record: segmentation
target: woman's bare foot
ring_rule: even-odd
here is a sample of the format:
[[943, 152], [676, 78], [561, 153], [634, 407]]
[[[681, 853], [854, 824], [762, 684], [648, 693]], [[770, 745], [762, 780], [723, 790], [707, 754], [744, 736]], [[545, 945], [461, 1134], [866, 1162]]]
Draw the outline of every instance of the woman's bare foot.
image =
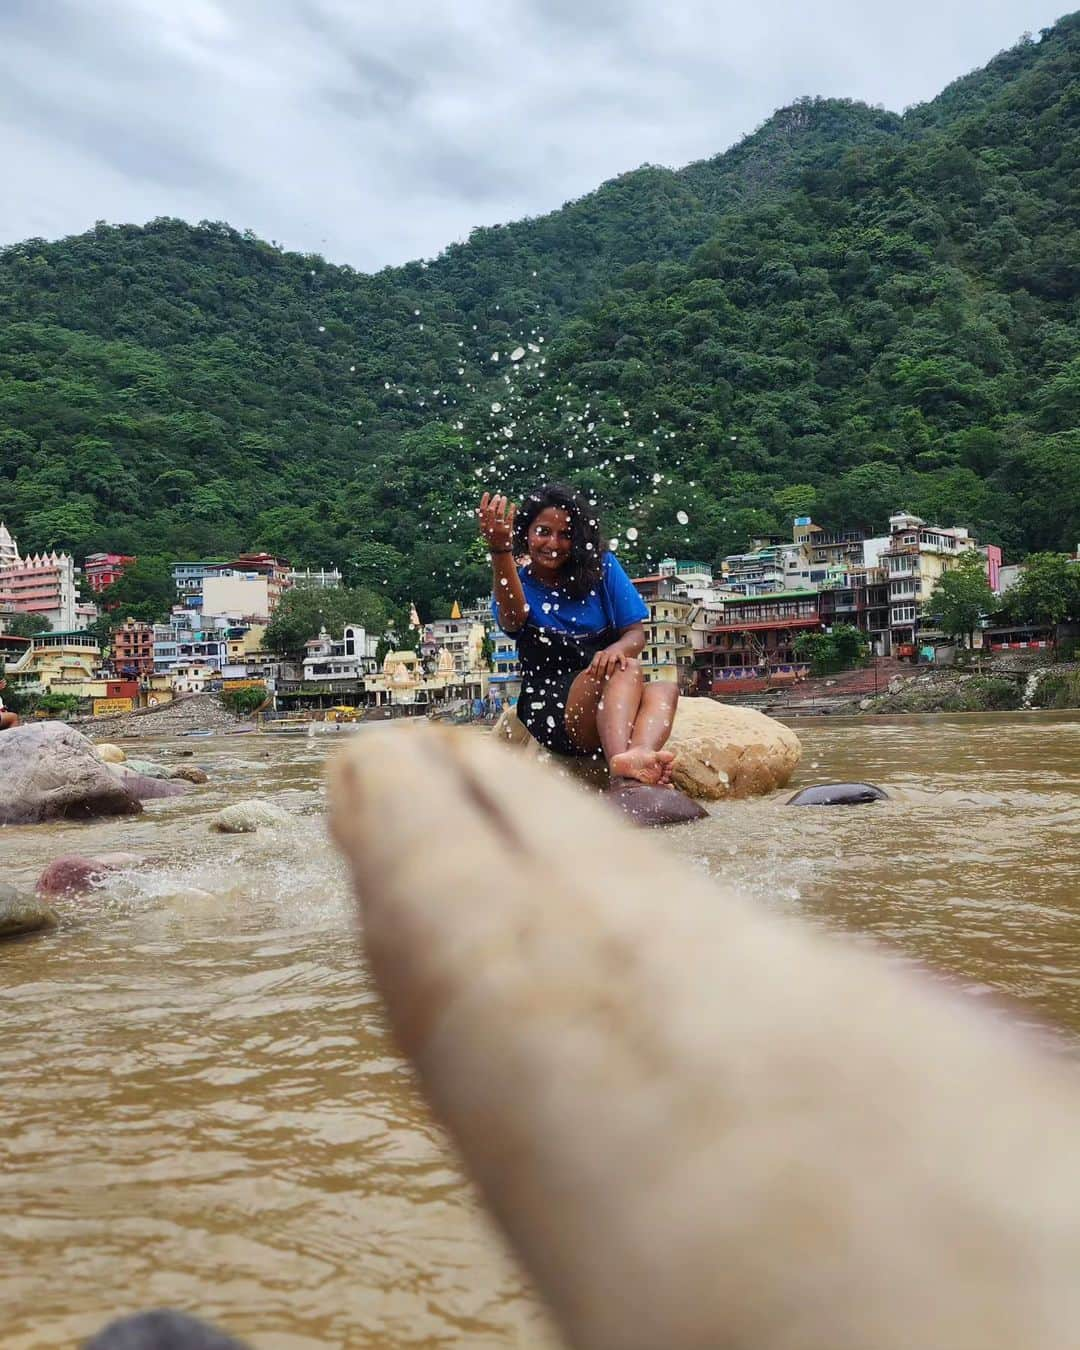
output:
[[674, 753], [666, 750], [652, 750], [641, 747], [633, 747], [613, 756], [608, 764], [612, 777], [631, 779], [650, 785], [661, 786], [670, 784]]

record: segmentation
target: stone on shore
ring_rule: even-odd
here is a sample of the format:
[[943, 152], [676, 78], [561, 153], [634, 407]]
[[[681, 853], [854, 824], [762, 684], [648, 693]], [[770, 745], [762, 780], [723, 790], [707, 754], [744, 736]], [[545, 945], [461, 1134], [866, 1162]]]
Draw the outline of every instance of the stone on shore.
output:
[[222, 809], [211, 822], [211, 830], [223, 833], [253, 833], [260, 829], [280, 827], [289, 820], [288, 812], [270, 802], [255, 799], [232, 804]]
[[[672, 732], [667, 748], [675, 752], [674, 784], [689, 796], [707, 801], [763, 795], [786, 785], [801, 757], [801, 745], [794, 731], [758, 711], [706, 698], [683, 698], [679, 702]], [[498, 738], [540, 754], [540, 748], [512, 710], [505, 710], [493, 730]], [[559, 762], [576, 775], [594, 781], [598, 778], [595, 761], [560, 758]]]
[[105, 763], [123, 763], [127, 757], [122, 748], [112, 743], [104, 742], [95, 745], [97, 756]]
[[0, 940], [11, 937], [55, 927], [58, 922], [57, 916], [50, 907], [37, 897], [23, 894], [13, 887], [0, 882]]
[[194, 765], [184, 765], [173, 768], [170, 772], [170, 778], [184, 780], [193, 784], [202, 784], [208, 782], [208, 775], [204, 770]]
[[113, 852], [86, 856], [75, 854], [62, 855], [49, 863], [39, 878], [36, 888], [38, 895], [56, 896], [81, 894], [93, 889], [100, 880], [111, 872], [139, 866], [143, 860], [136, 855], [122, 852]]
[[92, 742], [74, 729], [56, 721], [18, 726], [0, 735], [0, 825], [36, 823], [52, 819], [91, 819], [99, 816], [136, 814], [142, 809], [138, 798], [114, 771], [118, 767], [101, 761]]

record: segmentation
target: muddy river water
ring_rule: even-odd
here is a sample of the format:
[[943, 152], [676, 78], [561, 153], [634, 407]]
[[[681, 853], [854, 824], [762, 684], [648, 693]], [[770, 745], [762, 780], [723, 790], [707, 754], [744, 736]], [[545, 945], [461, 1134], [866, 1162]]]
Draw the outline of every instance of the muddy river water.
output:
[[[74, 1346], [119, 1312], [166, 1305], [203, 1313], [262, 1350], [326, 1347], [549, 1346], [555, 1342], [529, 1289], [479, 1212], [386, 1032], [375, 991], [357, 951], [345, 874], [324, 833], [322, 771], [332, 741], [249, 736], [139, 744], [158, 757], [192, 750], [212, 780], [184, 799], [155, 802], [135, 821], [0, 830], [0, 877], [29, 885], [57, 853], [122, 848], [157, 860], [84, 901], [63, 904], [60, 931], [0, 948], [0, 1342], [9, 1350]], [[862, 778], [886, 787], [894, 800], [865, 808], [785, 809], [784, 797], [714, 806], [710, 820], [666, 837], [666, 844], [770, 908], [891, 947], [896, 954], [947, 971], [970, 997], [1002, 996], [1015, 1017], [1045, 1024], [1052, 1039], [1080, 1061], [1080, 714], [1032, 714], [799, 722], [805, 757], [793, 785]], [[291, 812], [286, 827], [257, 835], [217, 836], [207, 823], [223, 804], [254, 796], [271, 798]]]

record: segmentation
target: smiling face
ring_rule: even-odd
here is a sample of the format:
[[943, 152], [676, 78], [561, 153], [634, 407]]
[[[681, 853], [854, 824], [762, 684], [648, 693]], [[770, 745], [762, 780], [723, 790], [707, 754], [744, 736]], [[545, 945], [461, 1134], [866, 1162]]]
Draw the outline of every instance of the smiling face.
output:
[[546, 507], [538, 513], [529, 526], [527, 538], [531, 570], [539, 579], [549, 582], [554, 582], [560, 570], [570, 558], [573, 540], [573, 534], [570, 515], [567, 511], [553, 507]]

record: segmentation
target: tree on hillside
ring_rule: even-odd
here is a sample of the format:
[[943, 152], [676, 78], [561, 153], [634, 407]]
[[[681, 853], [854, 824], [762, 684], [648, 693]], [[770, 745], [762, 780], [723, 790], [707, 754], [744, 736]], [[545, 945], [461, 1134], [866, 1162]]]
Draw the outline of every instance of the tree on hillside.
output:
[[306, 642], [317, 635], [324, 626], [333, 638], [339, 637], [346, 624], [362, 625], [368, 633], [381, 635], [386, 629], [389, 618], [387, 603], [372, 591], [361, 588], [311, 589], [296, 588], [287, 592], [280, 601], [265, 634], [265, 643], [268, 649], [282, 655], [301, 653]]
[[1009, 615], [1023, 622], [1053, 626], [1080, 621], [1080, 563], [1072, 562], [1067, 554], [1039, 553], [1029, 557], [1016, 584], [1007, 594], [1005, 608]]
[[925, 613], [933, 619], [948, 636], [965, 637], [969, 648], [973, 646], [973, 634], [981, 617], [993, 611], [997, 603], [987, 580], [985, 558], [974, 549], [962, 555], [955, 566], [940, 577], [931, 596], [924, 606]]
[[124, 618], [130, 617], [143, 622], [162, 622], [176, 599], [171, 560], [159, 555], [140, 555], [135, 562], [127, 566], [120, 576], [100, 593], [99, 602], [103, 613]]
[[17, 613], [4, 620], [4, 631], [11, 636], [29, 638], [43, 632], [50, 631], [51, 627], [50, 621], [41, 614], [31, 613]]

